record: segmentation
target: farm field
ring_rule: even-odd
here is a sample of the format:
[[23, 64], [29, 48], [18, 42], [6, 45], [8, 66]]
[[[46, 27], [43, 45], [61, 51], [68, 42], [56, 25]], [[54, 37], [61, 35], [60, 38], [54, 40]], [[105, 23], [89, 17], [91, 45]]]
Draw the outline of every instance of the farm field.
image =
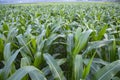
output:
[[72, 3], [47, 3], [25, 4], [0, 4], [0, 80], [120, 80], [120, 3], [96, 2], [87, 2], [89, 3], [81, 2], [74, 2]]

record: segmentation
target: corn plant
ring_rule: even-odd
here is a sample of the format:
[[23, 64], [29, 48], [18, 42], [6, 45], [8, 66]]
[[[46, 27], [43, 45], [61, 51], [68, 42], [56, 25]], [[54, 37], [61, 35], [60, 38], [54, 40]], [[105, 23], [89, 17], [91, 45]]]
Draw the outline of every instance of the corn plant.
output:
[[119, 3], [110, 3], [104, 2], [92, 3], [87, 3], [81, 2], [83, 3], [50, 3], [28, 4], [6, 4], [4, 5], [0, 4], [0, 80], [120, 80], [120, 22], [120, 7]]

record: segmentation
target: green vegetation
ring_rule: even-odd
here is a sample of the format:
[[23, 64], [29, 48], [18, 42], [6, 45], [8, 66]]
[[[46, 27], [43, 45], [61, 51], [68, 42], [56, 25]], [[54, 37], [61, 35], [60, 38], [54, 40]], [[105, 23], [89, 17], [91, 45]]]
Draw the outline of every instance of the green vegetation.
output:
[[47, 3], [46, 5], [40, 4], [29, 4], [7, 5], [0, 5], [0, 80], [120, 80], [120, 3], [100, 3], [64, 3]]

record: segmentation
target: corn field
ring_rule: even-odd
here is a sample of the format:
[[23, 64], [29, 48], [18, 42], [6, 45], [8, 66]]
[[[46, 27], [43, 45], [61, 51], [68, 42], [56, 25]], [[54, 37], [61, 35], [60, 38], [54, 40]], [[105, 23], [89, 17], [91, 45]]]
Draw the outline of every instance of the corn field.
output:
[[103, 2], [95, 3], [91, 3], [93, 2], [87, 3], [82, 2], [80, 3], [50, 3], [28, 4], [8, 4], [0, 5], [0, 80], [120, 80], [120, 3], [101, 3]]

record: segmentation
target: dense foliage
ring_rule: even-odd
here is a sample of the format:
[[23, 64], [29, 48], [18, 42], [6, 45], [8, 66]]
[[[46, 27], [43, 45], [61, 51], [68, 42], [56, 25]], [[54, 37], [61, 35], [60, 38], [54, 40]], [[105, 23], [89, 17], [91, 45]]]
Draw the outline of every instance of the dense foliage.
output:
[[44, 3], [42, 4], [30, 4], [8, 5], [0, 5], [0, 80], [120, 80], [120, 4], [118, 3], [60, 3]]

